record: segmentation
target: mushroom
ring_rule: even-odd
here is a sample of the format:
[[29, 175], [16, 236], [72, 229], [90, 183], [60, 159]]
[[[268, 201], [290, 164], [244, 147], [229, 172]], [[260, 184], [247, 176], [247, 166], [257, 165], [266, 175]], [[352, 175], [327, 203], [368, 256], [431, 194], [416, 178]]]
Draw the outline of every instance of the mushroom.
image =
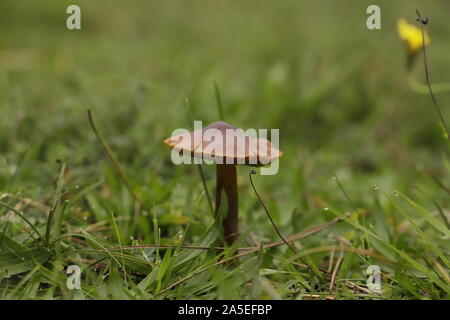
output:
[[225, 191], [228, 204], [228, 210], [227, 215], [223, 221], [224, 237], [227, 244], [231, 245], [238, 237], [238, 193], [237, 186], [236, 165], [243, 164], [257, 167], [268, 164], [281, 156], [282, 152], [272, 146], [272, 143], [266, 139], [260, 138], [256, 138], [246, 135], [243, 129], [238, 129], [223, 121], [218, 121], [199, 129], [170, 137], [163, 142], [175, 151], [202, 160], [207, 163], [212, 164], [216, 164], [216, 183], [215, 214], [217, 217], [221, 203], [222, 195], [222, 191]]

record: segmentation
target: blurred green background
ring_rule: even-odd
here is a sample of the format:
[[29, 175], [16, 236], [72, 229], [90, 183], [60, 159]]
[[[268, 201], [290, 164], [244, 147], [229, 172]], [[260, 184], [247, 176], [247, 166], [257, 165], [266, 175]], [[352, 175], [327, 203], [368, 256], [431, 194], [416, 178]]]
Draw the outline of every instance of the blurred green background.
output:
[[[161, 142], [176, 128], [189, 126], [183, 105], [186, 97], [190, 98], [193, 117], [206, 123], [218, 120], [213, 84], [216, 81], [221, 91], [227, 121], [240, 128], [281, 128], [281, 148], [285, 153], [279, 175], [266, 179], [282, 185], [273, 191], [286, 201], [297, 202], [309, 192], [330, 192], [327, 178], [335, 171], [355, 187], [355, 198], [364, 197], [371, 185], [380, 184], [392, 188], [403, 188], [424, 179], [421, 169], [440, 170], [445, 143], [429, 96], [416, 94], [408, 87], [404, 45], [396, 33], [396, 19], [403, 17], [414, 24], [416, 6], [432, 20], [428, 30], [433, 44], [429, 47], [430, 69], [433, 82], [448, 81], [449, 21], [446, 17], [450, 4], [446, 1], [395, 1], [250, 1], [240, 2], [218, 1], [129, 1], [77, 2], [82, 12], [82, 31], [68, 31], [65, 25], [68, 1], [38, 1], [26, 3], [6, 0], [0, 4], [0, 174], [0, 188], [9, 189], [8, 178], [27, 149], [28, 153], [21, 165], [22, 191], [32, 194], [51, 186], [49, 179], [54, 175], [55, 159], [65, 160], [74, 172], [73, 179], [81, 183], [99, 171], [103, 155], [86, 121], [86, 109], [92, 109], [107, 140], [122, 162], [143, 188], [158, 176], [167, 178], [179, 169], [169, 164], [169, 151]], [[382, 30], [366, 29], [366, 7], [371, 4], [381, 5]], [[415, 70], [418, 81], [423, 82], [423, 67], [419, 58]], [[437, 96], [447, 115], [448, 93]], [[294, 194], [290, 192], [298, 179], [303, 181]]]
[[[330, 219], [322, 209], [328, 205], [344, 210], [352, 209], [332, 177], [336, 173], [356, 207], [368, 212], [379, 211], [378, 202], [385, 203], [384, 211], [389, 212], [387, 200], [375, 193], [374, 184], [391, 194], [396, 190], [403, 191], [432, 209], [432, 198], [444, 208], [449, 205], [448, 195], [425, 173], [430, 170], [445, 182], [450, 180], [444, 174], [447, 145], [429, 95], [416, 93], [409, 87], [405, 48], [396, 31], [397, 18], [415, 24], [415, 7], [431, 20], [427, 28], [431, 41], [428, 52], [432, 82], [450, 82], [449, 1], [365, 1], [360, 0], [322, 1], [283, 0], [279, 1], [198, 1], [75, 1], [81, 8], [82, 30], [69, 31], [66, 27], [66, 9], [73, 1], [23, 1], [1, 0], [0, 8], [0, 193], [18, 193], [32, 199], [41, 199], [53, 192], [58, 171], [57, 158], [67, 163], [66, 184], [69, 191], [106, 180], [73, 210], [70, 218], [75, 225], [81, 217], [90, 217], [99, 205], [118, 215], [134, 216], [135, 204], [109, 164], [87, 121], [86, 110], [91, 108], [100, 130], [123, 166], [136, 191], [163, 221], [163, 236], [170, 237], [176, 234], [185, 221], [194, 221], [190, 234], [195, 237], [212, 220], [196, 166], [176, 166], [171, 163], [169, 149], [162, 143], [176, 127], [190, 128], [184, 105], [188, 97], [193, 118], [208, 123], [219, 120], [213, 82], [219, 86], [225, 111], [225, 120], [238, 128], [280, 128], [280, 149], [284, 152], [278, 175], [255, 178], [259, 189], [284, 233], [298, 232], [322, 219]], [[254, 224], [261, 235], [277, 239], [251, 190], [247, 177], [249, 168], [239, 167], [241, 226]], [[119, 223], [124, 243], [129, 243], [129, 235], [151, 242], [150, 223], [143, 220], [133, 221], [126, 220]], [[366, 9], [371, 3], [381, 6], [382, 30], [368, 30]], [[411, 72], [418, 82], [424, 83], [423, 65], [420, 56]], [[208, 186], [213, 193], [215, 175], [214, 168], [204, 165]], [[449, 93], [440, 93], [437, 98], [449, 119]], [[414, 189], [413, 184], [427, 191], [427, 196]]]

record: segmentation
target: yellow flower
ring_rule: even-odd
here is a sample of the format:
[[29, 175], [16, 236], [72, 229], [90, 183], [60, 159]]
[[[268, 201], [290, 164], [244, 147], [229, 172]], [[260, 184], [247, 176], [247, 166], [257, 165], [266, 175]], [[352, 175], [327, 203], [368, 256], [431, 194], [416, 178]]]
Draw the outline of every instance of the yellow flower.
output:
[[[405, 19], [399, 19], [397, 22], [397, 29], [401, 39], [405, 42], [409, 55], [414, 55], [423, 48], [423, 42], [422, 33], [421, 29], [412, 24], [408, 24]], [[428, 36], [424, 31], [425, 46], [429, 45], [430, 41]]]

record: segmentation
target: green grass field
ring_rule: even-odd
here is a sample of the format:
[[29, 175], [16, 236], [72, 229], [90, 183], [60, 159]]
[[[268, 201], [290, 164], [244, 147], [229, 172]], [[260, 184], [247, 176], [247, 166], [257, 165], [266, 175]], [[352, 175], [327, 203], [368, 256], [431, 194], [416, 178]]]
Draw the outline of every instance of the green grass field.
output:
[[[402, 18], [415, 25], [415, 7], [431, 20], [426, 30], [431, 39], [427, 52], [432, 83], [444, 83], [435, 95], [450, 122], [450, 87], [446, 92], [445, 83], [450, 82], [449, 1], [297, 1], [197, 1], [80, 1], [82, 30], [66, 29], [66, 8], [73, 2], [44, 0], [24, 2], [1, 0], [0, 13], [0, 299], [450, 299], [450, 210], [449, 145], [426, 87], [421, 53], [412, 70], [407, 71], [405, 46], [397, 33], [397, 19]], [[221, 252], [213, 247], [222, 246], [221, 226], [214, 219], [197, 165], [173, 165], [170, 156], [171, 151], [163, 142], [176, 128], [191, 128], [188, 113], [207, 124], [220, 119], [214, 83], [219, 88], [225, 121], [239, 128], [280, 128], [280, 148], [284, 153], [278, 174], [270, 176], [255, 175], [254, 184], [283, 236], [297, 235], [294, 255], [280, 240], [249, 183], [250, 167], [238, 167], [240, 241]], [[138, 200], [131, 195], [125, 182], [90, 128], [86, 110], [91, 109], [98, 130], [111, 149]], [[366, 8], [373, 3], [381, 7], [382, 30], [366, 29]], [[367, 287], [367, 267], [377, 264], [381, 271], [381, 294]], [[68, 289], [66, 269], [73, 264], [81, 269], [81, 289]], [[202, 165], [208, 193], [214, 196], [215, 176], [214, 166]]]

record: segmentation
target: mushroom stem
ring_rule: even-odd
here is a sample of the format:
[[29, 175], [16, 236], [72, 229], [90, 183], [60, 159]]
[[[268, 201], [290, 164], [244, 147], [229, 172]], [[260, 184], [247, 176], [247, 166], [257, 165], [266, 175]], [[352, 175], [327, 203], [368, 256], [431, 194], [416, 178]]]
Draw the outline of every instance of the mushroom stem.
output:
[[216, 164], [216, 172], [217, 188], [216, 190], [215, 213], [217, 217], [221, 203], [222, 190], [224, 190], [226, 195], [228, 206], [228, 210], [226, 218], [223, 220], [224, 238], [227, 244], [231, 245], [238, 238], [238, 202], [237, 183], [236, 166], [233, 164]]

